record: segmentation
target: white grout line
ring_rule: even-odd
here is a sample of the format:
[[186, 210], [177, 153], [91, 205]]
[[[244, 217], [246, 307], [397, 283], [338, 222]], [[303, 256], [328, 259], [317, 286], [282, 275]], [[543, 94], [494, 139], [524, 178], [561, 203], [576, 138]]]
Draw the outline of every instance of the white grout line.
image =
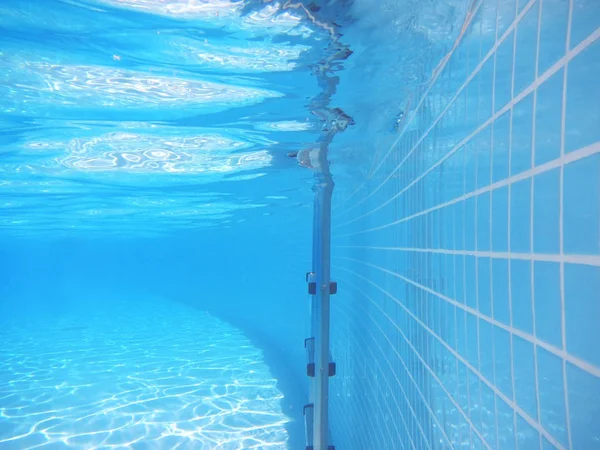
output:
[[455, 250], [436, 248], [391, 247], [373, 246], [360, 246], [340, 245], [333, 248], [360, 249], [379, 250], [388, 251], [407, 252], [426, 253], [461, 256], [469, 256], [496, 259], [512, 259], [528, 261], [553, 262], [596, 266], [600, 267], [600, 255], [558, 254], [545, 254], [506, 252], [482, 251]]
[[[567, 353], [566, 334], [565, 284], [564, 267], [564, 262], [560, 263], [560, 287], [561, 309], [561, 339], [563, 352]], [[568, 75], [568, 64], [565, 64], [564, 72], [562, 105], [561, 116], [561, 126], [560, 154], [563, 158], [565, 154], [566, 124], [566, 114]], [[560, 191], [559, 204], [559, 243], [560, 255], [564, 254], [564, 165], [560, 171], [559, 187]], [[562, 362], [563, 382], [567, 435], [569, 448], [573, 448], [572, 439], [567, 374], [567, 363], [565, 359]], [[573, 0], [570, 0], [567, 22], [567, 32], [565, 48], [567, 55], [570, 50], [570, 37], [572, 29], [573, 6]], [[595, 33], [591, 35], [598, 34], [600, 28], [597, 28]]]
[[[464, 256], [463, 259], [463, 301], [466, 305], [466, 272], [467, 274], [466, 258]], [[467, 179], [466, 172], [467, 174], [466, 165], [467, 156], [466, 152], [463, 152], [463, 192], [466, 192]], [[467, 378], [465, 386], [466, 392], [467, 405], [470, 415], [471, 407], [471, 400], [470, 385], [468, 377], [466, 373]], [[463, 236], [462, 247], [466, 247], [466, 240], [467, 236], [465, 224], [466, 224], [466, 209], [463, 208], [462, 220], [463, 228]], [[463, 328], [465, 339], [467, 339], [468, 333], [466, 314], [464, 318]], [[465, 102], [465, 110], [464, 116], [465, 123], [468, 119], [469, 108], [468, 102]], [[469, 440], [470, 446], [473, 441], [473, 435], [472, 426], [469, 426]], [[469, 53], [467, 53], [467, 67], [470, 60], [469, 57]], [[466, 423], [471, 424], [470, 420], [468, 418]], [[459, 365], [457, 361], [457, 371], [459, 371]], [[466, 341], [464, 346], [468, 345]]]
[[[398, 402], [398, 400], [395, 396], [391, 387], [385, 376], [383, 376], [385, 382], [388, 387], [390, 395], [394, 399], [394, 403], [397, 409], [407, 434], [409, 440], [413, 449], [416, 450], [416, 448], [412, 439], [402, 412], [402, 408]], [[349, 323], [350, 319], [348, 315], [344, 312], [342, 308], [333, 306], [337, 311], [340, 315], [345, 317], [347, 322]], [[379, 370], [380, 374], [384, 374], [384, 372], [379, 364], [379, 361], [375, 359], [375, 364]], [[394, 416], [387, 402], [385, 402], [387, 410], [392, 417]], [[396, 421], [393, 421], [395, 430], [397, 435], [400, 435], [399, 431], [396, 426]], [[361, 344], [353, 338], [353, 334], [349, 332], [349, 339], [353, 339], [357, 344]], [[390, 436], [392, 433], [387, 425], [387, 421], [384, 421], [387, 430]], [[366, 358], [367, 355], [365, 353], [365, 360], [372, 360], [375, 358]], [[401, 442], [403, 450], [405, 448], [403, 443]], [[381, 394], [381, 389], [379, 389], [379, 393]], [[337, 306], [337, 303], [332, 304]], [[393, 368], [391, 373], [394, 373]], [[397, 380], [399, 385], [400, 385], [399, 380]], [[380, 388], [379, 384], [377, 387]]]
[[[402, 409], [399, 404], [395, 395], [392, 392], [392, 397], [397, 408], [404, 425], [404, 427], [407, 431], [407, 435], [412, 446], [412, 450], [416, 450], [415, 446], [403, 415], [402, 414]], [[350, 321], [349, 317], [345, 312], [343, 308], [339, 307], [340, 303], [333, 303], [332, 306], [339, 314], [347, 318], [347, 322]], [[365, 352], [363, 360], [366, 361], [370, 360], [372, 358], [368, 358]], [[376, 363], [382, 373], [381, 367], [379, 365], [377, 361]], [[354, 343], [358, 343], [357, 339], [353, 339]], [[388, 411], [392, 414], [390, 410], [388, 405], [386, 404], [388, 407]], [[349, 333], [347, 326], [346, 328], [347, 334]], [[355, 335], [351, 333], [348, 335], [352, 336]], [[394, 428], [398, 431], [396, 427]]]
[[[560, 450], [566, 450], [556, 438], [555, 438], [537, 422], [532, 418], [521, 408], [516, 403], [510, 399], [473, 366], [461, 355], [451, 347], [397, 299], [378, 285], [367, 278], [349, 269], [338, 267], [341, 270], [348, 272], [370, 284], [387, 296], [398, 303], [406, 312], [410, 316], [425, 330], [439, 342], [465, 365], [469, 369], [475, 373], [481, 381], [489, 387], [494, 393], [500, 397], [515, 411], [535, 429], [540, 433], [553, 445]], [[432, 374], [440, 384], [445, 393], [453, 400], [451, 396], [437, 377], [432, 372]], [[486, 447], [490, 448], [475, 427], [474, 429]], [[463, 409], [454, 401], [453, 402], [461, 413]], [[416, 285], [411, 279], [406, 281]], [[350, 258], [343, 258], [350, 260]], [[474, 425], [469, 421], [473, 427]]]
[[[402, 190], [374, 209], [362, 215], [337, 225], [332, 228], [338, 228], [349, 224], [367, 216], [379, 210], [401, 195], [441, 164], [472, 139], [520, 101], [535, 90], [549, 78], [590, 45], [594, 43], [600, 36], [600, 28], [597, 28], [594, 32], [573, 49], [560, 59], [530, 85], [498, 111], [492, 115], [489, 119], [456, 145], [440, 159], [436, 162], [425, 172], [414, 180]], [[419, 146], [417, 143], [392, 173], [398, 170], [415, 150]], [[373, 193], [379, 189], [392, 176], [390, 175], [380, 186], [371, 191]], [[350, 211], [360, 203], [355, 203], [354, 207], [345, 208], [345, 212]], [[514, 68], [515, 51], [513, 51], [513, 72]], [[516, 29], [514, 38], [516, 47]], [[367, 199], [365, 196], [361, 202]], [[514, 79], [513, 81], [513, 90], [514, 88]]]
[[[564, 62], [565, 70], [563, 84], [564, 84], [563, 91], [562, 119], [561, 130], [561, 156], [556, 160], [567, 161], [563, 164], [559, 164], [541, 171], [536, 171], [535, 164], [535, 147], [532, 147], [532, 169], [529, 171], [532, 177], [537, 174], [558, 167], [560, 168], [560, 247], [560, 255], [535, 255], [533, 252], [533, 212], [532, 212], [534, 204], [533, 193], [533, 179], [530, 180], [532, 193], [530, 207], [531, 208], [530, 215], [530, 244], [532, 253], [528, 255], [526, 254], [510, 253], [510, 212], [511, 186], [512, 182], [520, 181], [529, 177], [521, 177], [517, 176], [513, 177], [509, 176], [513, 181], [508, 183], [504, 183], [503, 186], [508, 185], [508, 225], [508, 244], [509, 242], [508, 252], [504, 253], [490, 252], [469, 252], [451, 251], [428, 249], [406, 249], [379, 247], [371, 247], [367, 246], [361, 248], [373, 248], [390, 250], [417, 251], [423, 251], [429, 253], [453, 254], [456, 259], [456, 255], [463, 255], [472, 254], [476, 257], [482, 256], [486, 253], [488, 253], [494, 257], [502, 257], [527, 260], [532, 261], [531, 266], [531, 283], [534, 284], [534, 272], [533, 261], [558, 261], [560, 265], [561, 303], [562, 321], [561, 327], [562, 335], [562, 350], [559, 350], [552, 346], [543, 342], [537, 340], [535, 336], [535, 312], [534, 287], [532, 284], [532, 298], [533, 320], [534, 331], [532, 340], [522, 336], [522, 334], [529, 336], [527, 334], [513, 328], [512, 321], [512, 289], [510, 285], [511, 279], [511, 274], [510, 265], [508, 274], [509, 280], [509, 299], [510, 325], [508, 328], [502, 324], [496, 324], [494, 319], [490, 320], [484, 316], [479, 318], [479, 320], [483, 319], [501, 328], [507, 329], [511, 335], [510, 346], [511, 344], [511, 374], [513, 385], [513, 395], [515, 395], [514, 382], [514, 365], [512, 360], [513, 350], [512, 348], [514, 335], [519, 336], [533, 343], [535, 360], [535, 368], [536, 374], [535, 378], [536, 386], [536, 391], [538, 414], [538, 420], [541, 421], [540, 413], [539, 392], [537, 369], [537, 345], [563, 358], [563, 375], [566, 415], [569, 444], [569, 448], [572, 448], [572, 442], [570, 425], [569, 410], [566, 370], [566, 363], [568, 359], [573, 365], [579, 365], [571, 360], [574, 359], [584, 365], [588, 365], [590, 369], [595, 376], [600, 376], [600, 369], [597, 368], [577, 359], [567, 354], [566, 347], [565, 315], [564, 294], [564, 264], [575, 261], [578, 263], [596, 265], [600, 265], [600, 257], [588, 255], [564, 255], [563, 250], [563, 177], [564, 165], [582, 158], [598, 153], [600, 145], [600, 143], [597, 143], [577, 151], [588, 150], [588, 153], [575, 159], [569, 159], [569, 156], [565, 157], [565, 148], [566, 110], [566, 95], [568, 62], [581, 51], [596, 40], [598, 39], [599, 30], [598, 29], [588, 37], [585, 41], [589, 41], [586, 45], [582, 47], [583, 42], [572, 51], [574, 52], [570, 52], [569, 47], [572, 22], [573, 6], [573, 1], [571, 0], [569, 7], [569, 13], [567, 39], [567, 47], [565, 56], [543, 74], [542, 77], [537, 77], [533, 84], [541, 80], [540, 84], [561, 68], [562, 66], [558, 67], [555, 71], [548, 75], [548, 72], [556, 66], [562, 61]], [[533, 121], [534, 121], [532, 132], [533, 136], [532, 141], [532, 145], [535, 146], [535, 122], [536, 94], [535, 89], [538, 87], [536, 86], [528, 92], [534, 91]], [[432, 290], [405, 279], [397, 274], [394, 274], [397, 276], [412, 284], [436, 295], [446, 301], [448, 301], [448, 299]], [[537, 74], [537, 62], [539, 58], [539, 43], [541, 22], [538, 17], [538, 43], [536, 59], [536, 76]], [[409, 218], [405, 218], [394, 222], [394, 224], [403, 222], [419, 216], [423, 215], [423, 211], [414, 215]], [[446, 203], [440, 207], [431, 208], [428, 212], [433, 211], [452, 204], [457, 203], [458, 200], [454, 200]], [[478, 190], [464, 196], [463, 200], [472, 197], [475, 192], [480, 191], [485, 192], [489, 191], [491, 192], [495, 189], [493, 188], [485, 190]], [[538, 427], [543, 429], [540, 432], [540, 446], [542, 441], [542, 435], [545, 436], [543, 428], [538, 422]], [[511, 144], [509, 144], [509, 170], [510, 172], [511, 152]], [[516, 415], [513, 414], [514, 419], [514, 423], [515, 441], [516, 439]], [[512, 141], [512, 119], [509, 132], [511, 141]], [[389, 176], [376, 190], [380, 189], [390, 178]], [[568, 57], [570, 53], [574, 53], [577, 48], [581, 49], [574, 55], [569, 58]], [[389, 201], [372, 212], [366, 214], [367, 216], [389, 203]], [[359, 219], [360, 217], [340, 225], [338, 226], [342, 226]], [[504, 399], [505, 397], [500, 391], [496, 395]], [[553, 349], [566, 355], [564, 357], [552, 350]], [[514, 46], [516, 46], [516, 32], [515, 30], [514, 42]], [[368, 231], [385, 228], [390, 225], [373, 229]], [[460, 305], [456, 305], [455, 313], [459, 309]], [[514, 84], [514, 63], [513, 65], [513, 86]], [[516, 404], [513, 408], [516, 411], [518, 407]], [[456, 353], [450, 347], [449, 349], [452, 353]], [[528, 418], [532, 420], [528, 415], [525, 419], [529, 422]], [[515, 52], [513, 49], [513, 60], [515, 57]], [[431, 330], [427, 329], [432, 334], [437, 337]], [[519, 97], [523, 98], [524, 96], [522, 92]], [[493, 310], [493, 296], [492, 298], [492, 312]], [[541, 6], [538, 14], [541, 15]], [[347, 201], [352, 195], [347, 198], [343, 201]], [[556, 447], [562, 448], [559, 443]], [[400, 165], [406, 161], [406, 158], [404, 159]], [[433, 166], [425, 175], [433, 169]], [[411, 184], [415, 184], [418, 180], [416, 180]], [[391, 297], [391, 295], [384, 291], [387, 295]], [[468, 312], [467, 308], [461, 308]], [[409, 190], [410, 186], [403, 191]], [[492, 206], [490, 198], [490, 209]], [[352, 235], [352, 234], [341, 235], [343, 236]], [[492, 241], [490, 236], [490, 247]], [[507, 401], [509, 405], [513, 402]], [[350, 210], [358, 205], [357, 203]], [[493, 129], [492, 131], [492, 141], [493, 139]], [[495, 376], [495, 366], [494, 368], [494, 378]], [[540, 167], [548, 166], [546, 164]], [[498, 183], [506, 182], [504, 180]], [[365, 197], [361, 202], [367, 199]], [[519, 414], [523, 415], [520, 410]], [[512, 105], [508, 109], [512, 109]], [[448, 155], [443, 159], [447, 159]], [[399, 169], [399, 165], [395, 171]], [[491, 210], [490, 212], [490, 220], [491, 218]], [[375, 286], [380, 290], [379, 286]], [[477, 218], [477, 213], [474, 217]], [[429, 133], [431, 129], [426, 132]], [[502, 186], [495, 186], [497, 188]], [[497, 256], [499, 255], [506, 255], [504, 256]], [[381, 268], [370, 265], [373, 267]], [[440, 342], [444, 345], [443, 341]], [[494, 390], [493, 386], [490, 387]], [[510, 32], [510, 28], [507, 32]], [[460, 358], [460, 355], [456, 355]], [[584, 368], [583, 370], [589, 370]], [[595, 373], [592, 371], [598, 371]], [[475, 314], [477, 317], [478, 313]], [[419, 145], [417, 144], [415, 148]], [[353, 233], [357, 234], [361, 233]]]
[[[479, 432], [461, 407], [453, 397], [446, 389], [444, 385], [414, 346], [400, 328], [388, 314], [369, 296], [355, 285], [347, 280], [344, 280], [344, 282], [359, 292], [381, 311], [382, 314], [389, 320], [393, 327], [397, 330], [414, 353], [431, 375], [439, 384], [442, 389], [460, 413], [462, 414], [486, 447], [491, 450]], [[425, 396], [418, 387], [418, 385], [412, 377], [401, 356], [394, 347], [392, 347], [415, 386], [432, 418], [435, 422], [444, 438], [449, 443], [451, 448], [455, 448], [437, 419], [437, 417], [430, 407]], [[422, 327], [431, 334], [431, 330], [429, 329], [403, 305], [394, 298], [389, 296], [400, 306]], [[377, 327], [382, 331], [371, 316], [367, 313]], [[352, 273], [354, 272], [341, 268], [341, 270]], [[384, 333], [384, 337], [389, 341]]]
[[506, 325], [492, 318], [482, 314], [477, 310], [448, 297], [399, 274], [376, 265], [352, 258], [338, 256], [337, 259], [341, 259], [356, 262], [369, 267], [374, 268], [394, 276], [426, 292], [436, 296], [441, 299], [483, 320], [523, 339], [533, 344], [541, 347], [560, 358], [564, 359], [582, 370], [596, 377], [600, 377], [600, 367], [594, 365], [578, 358], [553, 345], [541, 340], [530, 334], [521, 330]]
[[[349, 236], [366, 233], [367, 232], [380, 230], [396, 224], [408, 221], [414, 218], [465, 200], [483, 193], [491, 191], [534, 176], [596, 154], [600, 152], [600, 141], [586, 147], [567, 153], [556, 159], [526, 171], [521, 172], [518, 174], [492, 184], [446, 202], [395, 221], [374, 228], [362, 230], [359, 232], [336, 235], [336, 237]], [[600, 27], [597, 34], [600, 36]]]
[[[479, 63], [471, 74], [467, 78], [463, 84], [449, 101], [446, 107], [438, 116], [400, 163], [394, 171], [377, 187], [367, 196], [349, 208], [345, 208], [344, 213], [353, 209], [368, 198], [378, 190], [385, 184], [395, 171], [399, 169], [421, 143], [428, 135], [454, 103], [461, 93], [475, 76], [477, 76], [479, 72], [492, 55], [496, 53], [497, 49], [507, 37], [514, 28], [515, 30], [519, 21], [525, 16], [536, 0], [531, 0], [516, 18], [514, 22], [510, 25], [501, 38], [495, 42], [495, 43], [485, 56]], [[402, 137], [404, 133], [402, 132], [384, 156], [379, 164], [373, 173], [374, 173], [381, 167], [381, 163], [386, 159]], [[432, 84], [423, 95], [412, 116], [406, 123], [409, 124], [412, 120], [431, 90]], [[346, 198], [344, 202], [353, 196], [367, 183], [365, 182], [355, 191]], [[478, 12], [475, 10], [473, 16]]]
[[[429, 93], [445, 67], [450, 61], [451, 57], [460, 44], [464, 36], [464, 32], [457, 39], [449, 53], [443, 58], [441, 64], [435, 68], [438, 72], [434, 72], [433, 77], [429, 82], [429, 86], [421, 97], [420, 101], [413, 110], [409, 118], [404, 122], [405, 124], [400, 134], [394, 141], [375, 169], [371, 171], [367, 180], [372, 179], [373, 175], [376, 173], [404, 135], [405, 131], [418, 114]], [[464, 24], [465, 30], [469, 27], [477, 13], [483, 2], [479, 0], [479, 4], [469, 12]], [[354, 191], [349, 194], [343, 201], [344, 203], [358, 193], [362, 188], [366, 186], [367, 182], [366, 180]], [[465, 83], [461, 88], [462, 89], [477, 73], [476, 71]], [[455, 98], [450, 100], [448, 107], [452, 104]], [[348, 209], [344, 208], [345, 213]], [[476, 68], [478, 72], [480, 67]], [[350, 208], [353, 209], [356, 205]], [[380, 185], [377, 190], [382, 186]], [[384, 183], [388, 180], [386, 179]]]
[[[512, 388], [512, 399], [516, 400], [516, 391], [514, 355], [514, 335], [509, 333], [510, 349], [511, 386]], [[511, 77], [511, 101], [514, 97], [515, 74], [516, 68], [516, 52], [518, 27], [515, 27], [515, 31], [513, 37], [512, 66]], [[510, 113], [509, 138], [509, 178], [512, 177], [512, 168], [513, 134], [514, 110], [511, 104]], [[516, 412], [513, 407], [513, 436], [515, 444], [515, 449], [518, 449], [517, 418]], [[510, 327], [513, 328], [512, 323], [512, 288], [511, 290], [511, 297], [509, 298], [510, 320]], [[509, 282], [512, 281], [511, 275], [512, 265], [509, 260]], [[510, 203], [511, 197], [512, 183], [508, 185], [509, 192], [508, 197]], [[517, 2], [515, 2], [515, 13], [516, 15]], [[510, 204], [509, 202], [509, 221], [510, 219]], [[509, 231], [511, 227], [510, 221], [508, 225]], [[510, 251], [510, 246], [508, 250]]]
[[[495, 93], [497, 66], [497, 50], [494, 54], [492, 88], [492, 115], [494, 114], [496, 105], [495, 102]], [[495, 442], [497, 450], [499, 447], [498, 411], [497, 402], [497, 397], [495, 394], [493, 399], [494, 407]], [[494, 149], [494, 136], [495, 126], [492, 126], [491, 132], [490, 159], [490, 183], [493, 183]], [[490, 258], [490, 289], [491, 311], [492, 316], [494, 317], [494, 293], [493, 260]], [[495, 342], [494, 331], [492, 327], [492, 339], [491, 344], [493, 384], [497, 384], [497, 379], [495, 367], [496, 356], [495, 355]], [[490, 251], [493, 252], [493, 235], [492, 231], [493, 217], [493, 196], [490, 192]], [[497, 42], [498, 38], [499, 0], [496, 2], [496, 22], [495, 31], [496, 37], [495, 41]], [[511, 228], [509, 223], [508, 228]], [[507, 250], [509, 250], [508, 243]]]
[[[533, 344], [534, 362], [534, 375], [537, 421], [541, 424], [541, 413], [538, 368], [538, 358], [537, 345]], [[537, 88], [533, 93], [532, 126], [531, 151], [531, 168], [535, 167], [536, 120], [537, 102]], [[533, 335], [537, 337], [536, 319], [535, 298], [535, 262], [532, 260], [530, 274], [531, 302], [533, 326]], [[534, 72], [536, 80], [539, 74], [538, 72], [542, 14], [543, 0], [539, 0], [538, 11], [538, 17], [536, 43], [536, 51]], [[530, 217], [530, 252], [534, 254], [534, 203], [535, 179], [531, 178]], [[539, 436], [539, 449], [542, 450], [543, 442], [541, 433]]]
[[[396, 380], [396, 385], [399, 387], [402, 394], [419, 430], [429, 449], [432, 448], [428, 438], [421, 426], [416, 413], [412, 407], [412, 403], [406, 393], [396, 372], [390, 363], [383, 350], [379, 345], [378, 341], [372, 333], [367, 330], [367, 331], [371, 336], [375, 344], [386, 361], [391, 370], [391, 372]], [[400, 354], [398, 354], [394, 345], [383, 331], [377, 324], [375, 319], [366, 311], [366, 314], [388, 342], [405, 370], [405, 372], [413, 383], [416, 390], [421, 393], [417, 382], [413, 379]], [[415, 448], [415, 445], [411, 437], [411, 435], [405, 421], [404, 423], [408, 436], [413, 448]], [[401, 412], [401, 408], [395, 397], [397, 409]], [[345, 282], [343, 283], [354, 287], [352, 284], [341, 278]], [[392, 389], [386, 379], [386, 383], [391, 391]]]
[[[474, 245], [475, 251], [478, 251], [479, 227], [478, 228], [479, 215], [479, 197], [475, 197], [474, 206], [474, 221], [473, 225], [474, 233]], [[477, 311], [480, 311], [479, 292], [479, 258], [475, 257], [475, 305]], [[477, 367], [477, 372], [481, 372], [481, 353], [480, 342], [481, 338], [480, 329], [480, 321], [476, 320], [476, 327]], [[479, 165], [481, 157], [481, 152], [479, 147], [474, 145], [471, 147], [474, 152], [475, 170], [475, 187], [478, 187], [479, 177]], [[476, 104], [476, 123], [479, 123], [480, 118], [479, 103], [480, 95], [480, 82], [477, 83]], [[479, 404], [479, 421], [481, 426], [482, 415], [481, 414], [481, 388], [479, 385], [479, 397], [477, 400]], [[472, 440], [470, 445], [475, 446]], [[481, 45], [478, 52], [481, 53]], [[491, 113], [493, 116], [493, 108]], [[469, 395], [469, 403], [471, 396]]]
[[[460, 396], [459, 377], [459, 367], [458, 360], [456, 360], [456, 371], [455, 375], [456, 375], [457, 384], [456, 388], [459, 396]], [[458, 328], [458, 322], [457, 315], [458, 313], [456, 308], [454, 308], [454, 329], [457, 330]], [[462, 432], [459, 427], [460, 421], [456, 423], [459, 435], [459, 439], [460, 439], [462, 443]], [[458, 333], [455, 333], [454, 340], [454, 344], [455, 348], [458, 348]], [[456, 289], [454, 289], [454, 295], [456, 295]], [[455, 260], [457, 257], [452, 258]], [[456, 268], [456, 264], [454, 261], [455, 266]]]
[[[413, 416], [418, 429], [423, 437], [429, 449], [431, 449], [431, 444], [429, 441], [428, 437], [422, 428], [416, 413], [412, 407], [412, 403], [402, 387], [402, 384], [398, 378], [397, 375], [381, 347], [379, 346], [378, 341], [372, 333], [368, 329], [367, 331], [373, 339], [373, 341], [388, 364], [400, 389]], [[413, 382], [415, 389], [425, 401], [425, 398], [419, 388], [419, 384], [411, 375], [409, 368], [404, 363], [404, 361], [394, 345], [389, 339], [385, 332], [378, 326], [375, 319], [366, 311], [365, 313], [371, 320], [391, 347], [404, 369], [409, 379]], [[349, 282], [342, 278], [347, 285], [355, 287]], [[429, 410], [430, 414], [433, 414], [431, 410]], [[381, 311], [387, 316], [385, 312]], [[360, 290], [357, 291], [362, 293]]]

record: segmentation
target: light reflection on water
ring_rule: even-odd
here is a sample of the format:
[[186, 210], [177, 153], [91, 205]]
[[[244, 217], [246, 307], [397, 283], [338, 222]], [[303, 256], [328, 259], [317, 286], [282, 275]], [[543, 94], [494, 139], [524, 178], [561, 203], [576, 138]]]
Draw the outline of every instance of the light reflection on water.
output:
[[241, 29], [267, 31], [271, 33], [284, 33], [290, 35], [309, 35], [314, 31], [303, 24], [302, 17], [290, 9], [282, 10], [282, 3], [266, 1], [261, 9], [253, 11], [248, 14], [241, 14], [246, 3], [241, 0], [237, 1], [225, 0], [196, 1], [184, 0], [97, 0], [98, 4], [122, 7], [180, 19], [194, 19], [204, 21], [208, 27], [225, 27], [231, 30]]
[[66, 142], [56, 141], [28, 142], [27, 149], [50, 154], [62, 153], [62, 155], [51, 158], [43, 165], [49, 169], [63, 166], [70, 169], [84, 171], [97, 171], [114, 170], [139, 173], [145, 172], [196, 173], [214, 173], [253, 169], [268, 166], [271, 158], [266, 150], [250, 151], [238, 151], [250, 146], [250, 142], [236, 140], [217, 134], [197, 134], [183, 135], [122, 133], [118, 132], [90, 138], [75, 138]]
[[[306, 100], [318, 87], [308, 68], [307, 54], [326, 42], [327, 34], [311, 26], [299, 12], [274, 1], [250, 8], [242, 1], [133, 0], [19, 1], [8, 0], [0, 5], [0, 98], [0, 152], [3, 157], [0, 167], [0, 224], [5, 232], [20, 234], [69, 231], [126, 233], [158, 230], [167, 233], [184, 228], [213, 226], [244, 219], [254, 210], [257, 216], [265, 215], [263, 197], [290, 188], [305, 188], [305, 173], [285, 154], [315, 141], [318, 128], [306, 107]], [[269, 193], [264, 186], [255, 192], [252, 185], [282, 168], [290, 171], [286, 182]], [[131, 200], [135, 197], [149, 199], [147, 203]], [[173, 200], [155, 207], [160, 199]], [[248, 187], [236, 188], [236, 183], [246, 183]]]

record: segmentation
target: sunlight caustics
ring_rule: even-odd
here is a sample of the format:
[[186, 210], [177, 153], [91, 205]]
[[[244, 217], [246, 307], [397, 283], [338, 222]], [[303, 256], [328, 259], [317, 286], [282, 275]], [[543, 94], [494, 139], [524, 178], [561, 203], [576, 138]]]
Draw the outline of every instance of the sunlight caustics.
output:
[[120, 306], [111, 305], [111, 311], [95, 308], [94, 316], [64, 316], [50, 322], [2, 323], [0, 338], [3, 344], [0, 350], [0, 448], [23, 450], [37, 448], [121, 448], [125, 446], [148, 449], [172, 448], [189, 449], [286, 449], [288, 436], [284, 426], [289, 420], [282, 410], [282, 395], [263, 360], [262, 352], [253, 346], [242, 333], [208, 314], [181, 305], [154, 301], [140, 304], [125, 302]]

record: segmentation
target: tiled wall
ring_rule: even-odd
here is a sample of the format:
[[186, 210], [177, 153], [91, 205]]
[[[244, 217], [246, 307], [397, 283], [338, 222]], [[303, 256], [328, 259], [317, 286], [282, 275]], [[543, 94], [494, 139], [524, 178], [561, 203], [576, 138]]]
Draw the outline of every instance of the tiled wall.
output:
[[428, 85], [417, 93], [403, 130], [384, 152], [373, 152], [372, 171], [352, 186], [338, 186], [334, 209], [333, 277], [339, 282], [339, 293], [332, 301], [332, 351], [339, 370], [331, 385], [331, 428], [336, 448], [345, 450], [454, 449], [600, 449], [600, 0], [486, 0], [475, 5], [476, 12], [459, 44]]

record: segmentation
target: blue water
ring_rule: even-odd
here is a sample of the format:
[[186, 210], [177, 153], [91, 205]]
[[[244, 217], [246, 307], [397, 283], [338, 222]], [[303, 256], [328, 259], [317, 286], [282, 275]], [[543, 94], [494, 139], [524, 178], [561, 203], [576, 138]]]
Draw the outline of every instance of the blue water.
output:
[[138, 2], [134, 1], [40, 2], [2, 2], [1, 96], [3, 103], [0, 126], [3, 148], [2, 181], [2, 227], [13, 235], [90, 235], [103, 228], [103, 234], [164, 235], [178, 230], [227, 224], [268, 213], [269, 205], [291, 197], [280, 192], [302, 187], [300, 172], [288, 174], [289, 182], [270, 188], [268, 194], [234, 183], [265, 176], [267, 168], [295, 166], [285, 154], [314, 143], [315, 137], [305, 132], [319, 126], [305, 107], [306, 99], [319, 93], [303, 55], [326, 36], [321, 29], [310, 30], [299, 17], [267, 7], [242, 14], [241, 2]]
[[[314, 146], [322, 123], [306, 104], [322, 92], [311, 71], [330, 43], [330, 33], [293, 8], [228, 1], [10, 1], [0, 4], [0, 210], [2, 283], [0, 305], [0, 448], [187, 448], [192, 449], [297, 448], [302, 436], [301, 412], [305, 387], [300, 373], [288, 369], [285, 338], [288, 319], [281, 314], [279, 329], [267, 315], [278, 309], [258, 301], [260, 274], [235, 251], [251, 244], [246, 257], [257, 263], [256, 245], [268, 250], [267, 267], [273, 266], [274, 229], [283, 229], [282, 239], [292, 236], [299, 243], [288, 245], [290, 254], [309, 247], [313, 175], [288, 154]], [[303, 320], [291, 325], [288, 342], [302, 343], [308, 310], [301, 308]], [[300, 274], [310, 260], [307, 252], [299, 260]], [[228, 253], [237, 265], [219, 259]], [[281, 346], [272, 336], [284, 335]]]
[[309, 400], [304, 340], [311, 335], [309, 300], [303, 275], [312, 269], [313, 196], [324, 147], [335, 183], [332, 219], [332, 274], [339, 287], [331, 308], [331, 354], [338, 367], [330, 391], [330, 442], [345, 450], [529, 449], [600, 450], [600, 361], [597, 350], [600, 276], [600, 163], [598, 91], [600, 14], [596, 0], [336, 0], [4, 0], [0, 5], [0, 449], [304, 449], [303, 407]]

